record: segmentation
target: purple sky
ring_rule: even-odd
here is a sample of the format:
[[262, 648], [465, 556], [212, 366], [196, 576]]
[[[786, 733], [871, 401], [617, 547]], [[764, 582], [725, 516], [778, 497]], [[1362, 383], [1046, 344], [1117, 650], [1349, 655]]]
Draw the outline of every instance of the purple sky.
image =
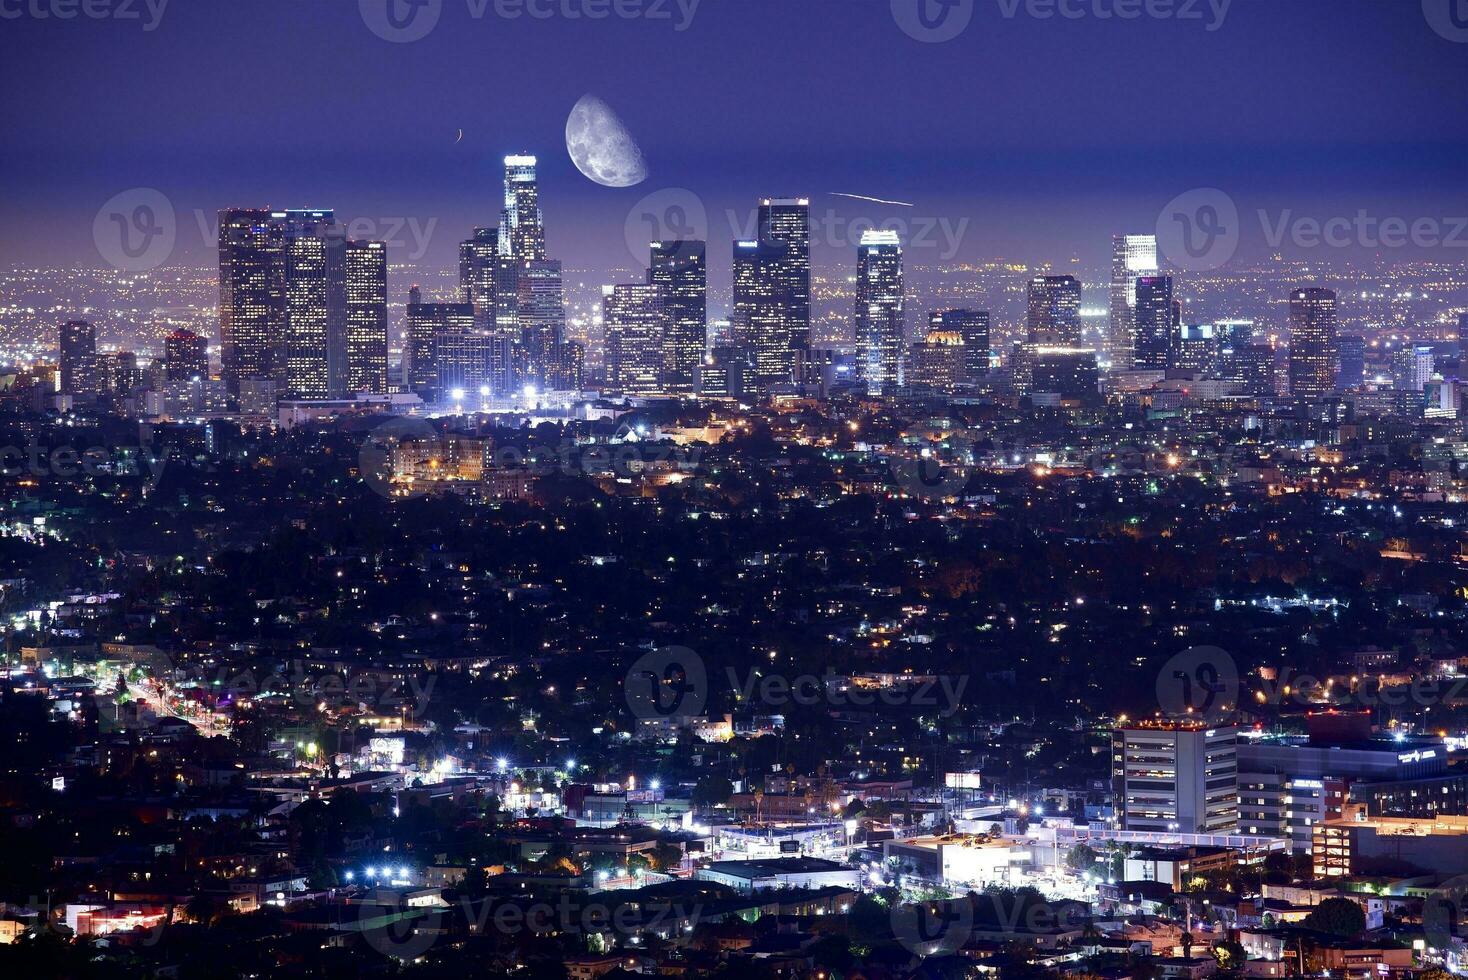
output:
[[[157, 187], [174, 206], [179, 230], [171, 262], [212, 264], [193, 212], [231, 205], [335, 207], [340, 215], [403, 224], [398, 258], [416, 250], [414, 228], [430, 233], [423, 261], [447, 266], [466, 231], [497, 217], [499, 156], [521, 150], [539, 154], [551, 250], [573, 267], [603, 269], [627, 264], [628, 215], [645, 195], [664, 188], [688, 189], [708, 213], [711, 260], [727, 262], [730, 208], [740, 224], [760, 194], [803, 194], [844, 222], [821, 236], [839, 242], [851, 218], [949, 221], [961, 256], [1102, 263], [1110, 231], [1150, 231], [1163, 204], [1192, 187], [1223, 187], [1245, 212], [1450, 218], [1468, 212], [1468, 46], [1436, 33], [1418, 0], [1233, 0], [1221, 24], [1208, 0], [1149, 0], [1167, 11], [1189, 7], [1201, 19], [1100, 17], [1139, 0], [1064, 0], [1078, 17], [1039, 17], [1054, 1], [973, 0], [969, 27], [947, 43], [922, 43], [900, 30], [890, 0], [702, 0], [685, 30], [679, 0], [614, 0], [664, 17], [569, 18], [563, 13], [615, 8], [613, 0], [484, 0], [441, 0], [434, 29], [415, 43], [388, 43], [367, 27], [387, 0], [353, 0], [171, 0], [153, 30], [146, 0], [84, 0], [124, 5], [141, 19], [35, 17], [83, 0], [0, 0], [0, 103], [3, 119], [0, 264], [99, 264], [92, 222], [104, 201], [133, 187]], [[567, 111], [587, 91], [605, 98], [640, 142], [653, 176], [636, 189], [599, 188], [575, 171], [563, 147]], [[914, 202], [910, 211], [826, 196], [836, 190]], [[495, 7], [529, 2], [552, 17], [500, 17]], [[949, 252], [941, 227], [919, 261]], [[1243, 254], [1265, 250], [1248, 232], [1248, 218]]]

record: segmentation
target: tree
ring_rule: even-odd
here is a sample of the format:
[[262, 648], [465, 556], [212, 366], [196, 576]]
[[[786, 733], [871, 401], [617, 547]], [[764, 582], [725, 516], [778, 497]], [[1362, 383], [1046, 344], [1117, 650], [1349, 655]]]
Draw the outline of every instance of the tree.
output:
[[1077, 843], [1067, 852], [1066, 863], [1069, 868], [1078, 873], [1082, 873], [1091, 869], [1098, 859], [1097, 852], [1084, 843]]
[[1321, 902], [1304, 921], [1304, 925], [1308, 928], [1342, 937], [1352, 937], [1364, 931], [1366, 927], [1365, 914], [1360, 904], [1350, 899], [1342, 898], [1330, 898]]
[[1231, 939], [1220, 940], [1211, 950], [1221, 969], [1226, 970], [1240, 970], [1247, 959], [1246, 952], [1240, 943]]

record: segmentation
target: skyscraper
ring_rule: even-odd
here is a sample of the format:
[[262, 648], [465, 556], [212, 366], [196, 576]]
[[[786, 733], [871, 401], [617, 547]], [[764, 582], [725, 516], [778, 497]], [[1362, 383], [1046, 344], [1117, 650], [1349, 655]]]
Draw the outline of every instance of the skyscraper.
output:
[[344, 231], [336, 222], [332, 210], [320, 211], [289, 211], [272, 214], [272, 221], [280, 226], [283, 236], [283, 277], [286, 356], [286, 390], [292, 398], [322, 399], [342, 394], [343, 384], [345, 309], [342, 287]]
[[406, 381], [409, 389], [429, 403], [439, 401], [445, 391], [440, 378], [449, 387], [457, 386], [477, 392], [479, 384], [490, 384], [490, 359], [486, 356], [481, 364], [475, 365], [473, 349], [476, 345], [462, 339], [474, 333], [488, 333], [478, 327], [473, 305], [469, 303], [426, 304], [410, 303], [407, 309]]
[[701, 241], [665, 241], [652, 244], [648, 281], [660, 290], [664, 319], [663, 344], [663, 390], [671, 394], [690, 395], [695, 391], [697, 372], [705, 353], [707, 273], [705, 243]]
[[1113, 368], [1123, 370], [1131, 368], [1135, 349], [1135, 330], [1136, 282], [1140, 277], [1155, 275], [1158, 271], [1157, 244], [1155, 235], [1116, 235], [1112, 241], [1112, 271], [1110, 293], [1110, 310], [1109, 343]]
[[[239, 394], [247, 380], [253, 409], [263, 408], [273, 394], [312, 399], [339, 397], [351, 390], [386, 390], [385, 245], [350, 241], [330, 210], [228, 209], [219, 213], [221, 354], [226, 384], [232, 393]], [[370, 388], [356, 387], [364, 370], [373, 378]], [[380, 313], [371, 309], [375, 293], [383, 296]], [[380, 320], [381, 345], [370, 339]], [[376, 379], [378, 361], [382, 367], [380, 384]], [[355, 277], [355, 299], [348, 297]]]
[[990, 328], [990, 317], [988, 312], [965, 309], [951, 309], [933, 312], [930, 317], [930, 328], [957, 333], [962, 340], [963, 352], [963, 368], [960, 381], [970, 384], [977, 382], [989, 373], [991, 351]]
[[804, 198], [766, 198], [761, 201], [758, 217], [760, 241], [781, 243], [785, 251], [777, 260], [775, 273], [785, 284], [788, 304], [783, 316], [787, 347], [791, 352], [792, 366], [810, 346], [810, 237], [809, 200]]
[[656, 285], [636, 283], [604, 287], [603, 314], [607, 388], [620, 393], [635, 395], [653, 395], [661, 392], [664, 315], [660, 288]]
[[1328, 396], [1334, 389], [1336, 370], [1337, 299], [1333, 291], [1321, 288], [1307, 288], [1293, 292], [1290, 301], [1290, 320], [1291, 330], [1289, 356], [1290, 393], [1295, 397], [1314, 398]]
[[1342, 335], [1337, 338], [1338, 356], [1337, 391], [1359, 388], [1365, 380], [1365, 356], [1366, 346], [1364, 338], [1358, 335]]
[[238, 393], [244, 378], [284, 386], [287, 366], [284, 307], [284, 229], [267, 209], [229, 209], [219, 212], [219, 310], [223, 375], [230, 393]]
[[63, 395], [86, 396], [100, 394], [101, 382], [96, 346], [96, 329], [87, 321], [69, 321], [62, 325], [60, 332], [60, 390]]
[[789, 317], [793, 304], [790, 298], [789, 279], [781, 271], [787, 248], [783, 243], [767, 241], [735, 241], [733, 248], [733, 303], [731, 326], [734, 344], [744, 351], [751, 368], [751, 381], [754, 386], [766, 389], [793, 380], [793, 357], [789, 345]]
[[895, 231], [870, 230], [863, 233], [859, 246], [856, 292], [856, 345], [858, 377], [865, 383], [868, 393], [873, 395], [892, 394], [901, 382], [899, 370], [905, 337], [905, 293], [902, 260], [902, 246]]
[[1152, 370], [1165, 370], [1173, 364], [1173, 352], [1178, 342], [1177, 306], [1174, 301], [1172, 276], [1142, 276], [1136, 282], [1134, 317], [1135, 328], [1133, 366], [1139, 369]]
[[1028, 338], [1031, 343], [1054, 345], [1077, 346], [1081, 343], [1081, 283], [1072, 276], [1041, 276], [1031, 280], [1028, 287], [1027, 320]]
[[387, 393], [387, 376], [386, 247], [383, 242], [347, 242], [344, 249], [347, 391], [351, 393]]
[[542, 213], [539, 204], [536, 156], [527, 155], [511, 155], [504, 158], [504, 209], [501, 220], [499, 246], [501, 254], [522, 261], [538, 261], [546, 258], [546, 247]]
[[516, 274], [516, 321], [519, 341], [524, 348], [529, 377], [524, 380], [541, 387], [558, 387], [556, 366], [564, 333], [564, 300], [562, 266], [559, 260], [537, 259], [520, 261]]
[[945, 327], [941, 314], [936, 313], [931, 316], [928, 330], [923, 340], [910, 345], [907, 352], [908, 367], [905, 373], [905, 383], [914, 390], [953, 394], [966, 380], [966, 354], [964, 337], [959, 330]]
[[197, 378], [208, 378], [207, 341], [196, 333], [182, 328], [170, 333], [165, 339], [164, 368], [166, 379], [172, 381], [187, 381]]
[[1399, 391], [1421, 394], [1432, 377], [1435, 369], [1435, 356], [1433, 347], [1408, 343], [1392, 352], [1391, 367], [1393, 387]]
[[462, 302], [469, 303], [487, 310], [489, 321], [493, 321], [496, 275], [500, 257], [498, 228], [475, 228], [471, 238], [461, 243], [459, 254], [460, 289]]

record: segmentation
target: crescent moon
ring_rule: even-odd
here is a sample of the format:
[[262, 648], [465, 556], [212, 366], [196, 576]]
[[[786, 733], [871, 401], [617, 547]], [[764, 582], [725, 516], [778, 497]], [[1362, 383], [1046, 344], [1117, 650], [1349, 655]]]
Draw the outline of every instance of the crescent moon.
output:
[[582, 97], [571, 110], [566, 126], [566, 143], [568, 154], [580, 172], [595, 183], [610, 187], [631, 187], [646, 180], [648, 173], [641, 151], [630, 133], [607, 104], [595, 95], [588, 94]]
[[462, 141], [464, 134], [463, 128], [459, 128], [457, 132], [455, 143], [456, 144]]

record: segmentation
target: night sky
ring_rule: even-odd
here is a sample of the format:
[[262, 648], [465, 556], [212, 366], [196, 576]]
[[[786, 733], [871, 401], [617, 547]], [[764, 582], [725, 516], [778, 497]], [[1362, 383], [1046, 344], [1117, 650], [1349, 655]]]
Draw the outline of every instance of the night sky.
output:
[[[371, 32], [356, 0], [170, 0], [155, 30], [142, 0], [128, 0], [142, 20], [33, 18], [22, 3], [49, 9], [66, 0], [0, 0], [0, 102], [3, 114], [0, 262], [99, 266], [91, 222], [108, 197], [134, 187], [157, 187], [173, 202], [179, 224], [173, 263], [213, 264], [193, 213], [231, 205], [334, 207], [342, 217], [437, 219], [423, 262], [450, 266], [457, 241], [475, 224], [494, 224], [500, 200], [498, 161], [507, 151], [539, 154], [550, 251], [577, 269], [628, 266], [624, 227], [635, 202], [663, 187], [690, 189], [710, 214], [711, 255], [726, 258], [730, 207], [746, 213], [760, 194], [807, 195], [843, 217], [968, 220], [959, 256], [1103, 263], [1111, 231], [1152, 231], [1160, 207], [1177, 194], [1202, 185], [1225, 188], [1243, 208], [1289, 208], [1323, 217], [1366, 209], [1377, 215], [1468, 215], [1468, 46], [1435, 33], [1418, 0], [1234, 0], [1218, 30], [1207, 0], [1197, 2], [1198, 20], [1099, 18], [1116, 0], [1070, 0], [1085, 17], [1036, 19], [1013, 0], [976, 0], [968, 29], [948, 43], [921, 43], [899, 29], [890, 0], [702, 0], [686, 31], [676, 0], [655, 1], [667, 19], [502, 19], [490, 8], [476, 20], [469, 0], [443, 0], [437, 26], [421, 41], [391, 44]], [[639, 141], [653, 175], [629, 190], [598, 187], [579, 174], [566, 155], [562, 136], [569, 107], [589, 91], [607, 100]], [[914, 202], [910, 211], [831, 197], [835, 190]], [[597, 0], [537, 0], [579, 10]], [[413, 249], [406, 229], [398, 259]]]

